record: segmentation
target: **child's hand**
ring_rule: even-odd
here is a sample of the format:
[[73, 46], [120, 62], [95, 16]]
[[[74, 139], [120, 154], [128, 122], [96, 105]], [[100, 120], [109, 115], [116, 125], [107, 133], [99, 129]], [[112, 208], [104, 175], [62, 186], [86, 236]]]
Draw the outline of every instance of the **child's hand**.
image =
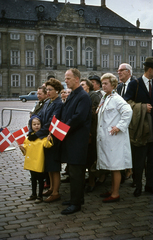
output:
[[26, 152], [25, 148], [21, 145], [19, 145], [19, 146], [20, 149], [25, 156]]
[[48, 141], [52, 140], [51, 139], [51, 135], [48, 135], [47, 138]]

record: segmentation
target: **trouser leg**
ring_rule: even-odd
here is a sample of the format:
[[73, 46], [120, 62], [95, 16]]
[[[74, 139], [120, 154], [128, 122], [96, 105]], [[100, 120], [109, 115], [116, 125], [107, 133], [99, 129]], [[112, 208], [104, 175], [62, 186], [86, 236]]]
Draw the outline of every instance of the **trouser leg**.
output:
[[70, 188], [71, 200], [71, 204], [76, 205], [81, 205], [81, 199], [85, 198], [84, 197], [84, 172], [85, 166], [83, 165], [73, 165], [69, 164], [69, 168], [70, 184]]
[[134, 172], [134, 179], [136, 186], [137, 189], [142, 189], [142, 178], [143, 170], [145, 165], [145, 161], [147, 152], [147, 146], [143, 146], [139, 147], [133, 146], [134, 154], [133, 164]]
[[44, 177], [43, 173], [39, 173], [38, 172], [37, 177], [39, 184], [39, 193], [38, 195], [41, 199], [42, 197], [43, 189], [44, 183], [43, 179], [44, 181]]
[[30, 171], [31, 175], [31, 179], [32, 189], [32, 195], [36, 196], [37, 183], [36, 172], [32, 171]]
[[147, 162], [146, 177], [146, 186], [151, 187], [153, 190], [153, 143], [148, 143], [147, 146]]

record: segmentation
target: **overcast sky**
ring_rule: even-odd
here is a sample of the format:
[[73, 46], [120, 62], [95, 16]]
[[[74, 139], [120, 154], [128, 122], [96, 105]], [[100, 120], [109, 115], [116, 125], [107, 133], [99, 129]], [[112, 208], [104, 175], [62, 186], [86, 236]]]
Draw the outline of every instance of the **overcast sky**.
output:
[[[140, 28], [142, 28], [153, 29], [153, 0], [105, 0], [106, 6], [113, 11], [131, 23], [135, 25], [136, 25], [136, 21], [139, 17], [140, 24]], [[85, 0], [85, 3], [88, 5], [96, 5], [100, 6], [101, 4], [101, 0]], [[80, 0], [67, 0], [67, 2], [79, 4], [80, 2]], [[63, 0], [57, 0], [60, 2], [66, 2]]]

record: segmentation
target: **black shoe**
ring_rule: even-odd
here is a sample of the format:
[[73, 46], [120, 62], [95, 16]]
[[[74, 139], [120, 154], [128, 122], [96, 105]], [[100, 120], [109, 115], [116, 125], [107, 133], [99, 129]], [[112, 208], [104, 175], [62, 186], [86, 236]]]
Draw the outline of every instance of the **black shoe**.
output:
[[[71, 205], [71, 200], [68, 200], [63, 202], [62, 201], [62, 205]], [[84, 199], [81, 199], [81, 205], [84, 205]]]
[[138, 189], [136, 188], [133, 194], [134, 194], [135, 197], [139, 197], [141, 194], [141, 189]]
[[93, 186], [88, 185], [85, 189], [85, 191], [86, 193], [93, 192], [93, 191], [95, 188], [95, 186], [91, 187]]
[[71, 205], [69, 206], [60, 213], [64, 215], [65, 215], [74, 213], [81, 210], [81, 206], [77, 205]]
[[148, 186], [145, 186], [145, 192], [152, 193], [153, 195], [153, 188]]

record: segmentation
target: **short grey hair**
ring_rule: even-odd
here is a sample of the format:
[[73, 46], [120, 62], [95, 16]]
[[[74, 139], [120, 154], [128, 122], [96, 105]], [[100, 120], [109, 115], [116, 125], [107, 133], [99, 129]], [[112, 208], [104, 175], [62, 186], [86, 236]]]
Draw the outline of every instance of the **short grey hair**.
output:
[[133, 72], [132, 71], [132, 66], [130, 64], [126, 63], [122, 63], [121, 65], [125, 65], [126, 69], [130, 71], [131, 77]]

